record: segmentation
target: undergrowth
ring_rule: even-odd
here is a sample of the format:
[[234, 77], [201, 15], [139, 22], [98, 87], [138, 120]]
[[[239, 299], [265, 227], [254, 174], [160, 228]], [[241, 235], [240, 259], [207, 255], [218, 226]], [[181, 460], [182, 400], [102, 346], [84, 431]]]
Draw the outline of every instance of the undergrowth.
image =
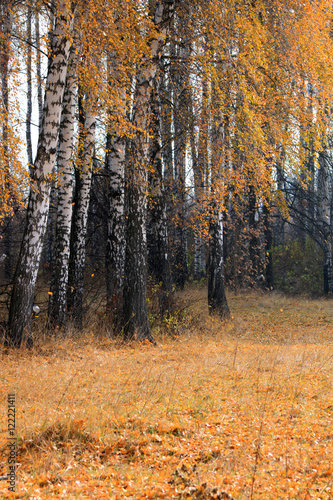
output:
[[330, 301], [287, 298], [279, 294], [252, 292], [228, 296], [232, 319], [224, 323], [208, 316], [204, 289], [190, 288], [181, 293], [186, 310], [173, 326], [170, 337], [167, 324], [153, 331], [159, 346], [130, 344], [126, 345], [101, 333], [101, 328], [92, 323], [80, 339], [73, 334], [64, 339], [49, 339], [41, 334], [33, 351], [1, 349], [1, 473], [7, 472], [7, 394], [14, 391], [17, 397], [16, 416], [18, 463], [16, 493], [9, 493], [6, 481], [0, 481], [0, 493], [4, 498], [153, 499], [333, 499], [333, 376], [333, 311]]

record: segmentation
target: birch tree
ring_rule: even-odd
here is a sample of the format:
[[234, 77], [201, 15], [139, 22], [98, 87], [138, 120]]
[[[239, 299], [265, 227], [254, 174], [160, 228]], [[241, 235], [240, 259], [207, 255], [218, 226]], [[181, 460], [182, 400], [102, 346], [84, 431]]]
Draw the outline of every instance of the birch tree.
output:
[[[188, 84], [179, 64], [173, 63], [171, 71], [171, 78], [173, 85], [173, 116], [174, 132], [175, 136], [174, 141], [174, 182], [173, 186], [175, 218], [174, 239], [174, 266], [173, 271], [175, 284], [183, 289], [188, 278], [188, 266], [187, 261], [188, 257], [187, 240], [186, 207], [185, 158], [186, 160], [187, 135], [186, 131], [188, 118]], [[188, 57], [188, 49], [173, 45], [171, 55], [176, 60]], [[174, 29], [177, 30], [178, 22], [176, 20]]]
[[50, 291], [48, 314], [49, 325], [53, 327], [56, 326], [60, 328], [65, 325], [67, 313], [67, 301], [68, 271], [70, 251], [70, 241], [72, 214], [73, 188], [73, 176], [72, 161], [74, 126], [74, 118], [77, 82], [76, 77], [75, 56], [73, 48], [69, 59], [65, 90], [64, 94], [59, 139], [57, 162], [57, 194], [58, 192], [56, 227], [54, 254], [53, 257], [53, 270]]
[[[117, 332], [121, 324], [123, 301], [124, 267], [125, 259], [125, 166], [126, 137], [125, 133], [121, 134], [121, 129], [123, 128], [126, 117], [127, 108], [126, 103], [127, 97], [126, 92], [126, 88], [122, 87], [119, 90], [118, 118], [115, 124], [115, 116], [111, 121], [111, 115], [109, 122], [106, 143], [106, 156], [105, 161], [107, 172], [109, 176], [109, 190], [108, 194], [109, 200], [107, 227], [106, 264], [107, 306], [113, 328]], [[109, 58], [108, 65], [109, 75], [117, 79], [119, 69], [116, 60], [116, 54]], [[119, 25], [116, 29], [120, 30]]]
[[[207, 177], [208, 167], [207, 163], [208, 155], [208, 117], [206, 111], [206, 101], [207, 97], [204, 88], [203, 91], [201, 107], [201, 112], [198, 120], [195, 118], [196, 110], [199, 114], [198, 107], [192, 97], [190, 101], [191, 131], [190, 139], [192, 167], [193, 172], [194, 186], [195, 210], [195, 216], [199, 223], [194, 228], [194, 279], [199, 280], [206, 276], [206, 254], [205, 256], [206, 245], [205, 240], [201, 233], [200, 222], [204, 217], [202, 203], [205, 198], [205, 180]], [[198, 128], [198, 134], [195, 133], [195, 123]], [[196, 141], [196, 134], [198, 137]]]
[[38, 127], [40, 132], [42, 124], [43, 108], [43, 99], [42, 84], [41, 65], [40, 28], [40, 22], [38, 10], [36, 8], [35, 19], [35, 29], [36, 51], [36, 65], [37, 87], [37, 91], [38, 113]]
[[333, 277], [332, 254], [332, 228], [331, 215], [332, 193], [332, 188], [330, 162], [329, 152], [324, 150], [319, 156], [319, 163], [320, 167], [319, 174], [318, 190], [319, 206], [319, 214], [321, 225], [324, 260], [323, 265], [324, 287], [324, 293], [326, 294], [333, 295]]
[[107, 262], [107, 292], [108, 308], [112, 317], [113, 326], [117, 330], [121, 318], [122, 310], [122, 299], [124, 275], [125, 243], [124, 226], [125, 228], [124, 197], [125, 182], [124, 175], [124, 163], [125, 157], [126, 141], [124, 137], [114, 136], [108, 132], [106, 146], [107, 150], [106, 161], [106, 167], [110, 178], [109, 187], [109, 209], [108, 213], [106, 258]]
[[43, 120], [38, 140], [37, 153], [35, 161], [31, 171], [31, 185], [24, 234], [18, 261], [11, 298], [9, 317], [9, 340], [11, 344], [17, 347], [21, 345], [24, 334], [28, 335], [29, 343], [32, 344], [30, 329], [35, 286], [48, 215], [52, 175], [55, 163], [63, 96], [67, 71], [67, 66], [70, 48], [70, 33], [72, 25], [72, 10], [66, 0], [59, 0], [56, 4], [56, 18], [54, 31], [51, 37], [50, 53], [43, 111]]
[[1, 154], [2, 179], [1, 194], [1, 202], [2, 210], [0, 215], [6, 220], [7, 226], [7, 230], [4, 235], [5, 263], [5, 275], [8, 280], [12, 278], [12, 258], [11, 249], [12, 243], [10, 221], [8, 209], [6, 209], [12, 190], [10, 185], [9, 160], [9, 72], [10, 50], [11, 14], [10, 10], [11, 6], [11, 2], [5, 3], [1, 1], [0, 8], [1, 38], [0, 39], [0, 63], [1, 85], [1, 111], [2, 125], [1, 136], [2, 146], [0, 150]]
[[75, 166], [75, 182], [74, 203], [72, 220], [68, 288], [67, 307], [77, 327], [82, 327], [83, 311], [83, 292], [84, 280], [86, 235], [92, 178], [93, 157], [94, 153], [96, 116], [87, 92], [84, 97], [79, 95], [80, 123], [81, 127], [80, 134], [81, 135], [79, 149], [78, 160]]
[[27, 153], [29, 165], [33, 164], [32, 144], [31, 133], [32, 107], [32, 10], [31, 5], [28, 4], [27, 9], [27, 73], [27, 102], [26, 125], [26, 131]]
[[210, 225], [209, 257], [208, 264], [208, 305], [210, 314], [217, 314], [223, 318], [228, 317], [229, 315], [229, 309], [225, 293], [224, 270], [223, 243], [223, 215], [221, 210], [217, 207], [215, 207], [212, 214]]
[[164, 0], [159, 2], [154, 7], [154, 2], [150, 2], [151, 12], [155, 24], [156, 34], [151, 43], [151, 53], [142, 64], [137, 74], [132, 117], [132, 122], [136, 130], [135, 135], [129, 145], [129, 155], [126, 161], [127, 175], [127, 218], [126, 241], [125, 268], [124, 303], [123, 314], [124, 335], [126, 340], [136, 337], [140, 340], [147, 339], [153, 341], [149, 327], [146, 298], [147, 272], [147, 242], [146, 233], [147, 211], [147, 167], [149, 150], [148, 145], [150, 100], [155, 76], [158, 69], [158, 61], [160, 52], [173, 14], [176, 1]]
[[148, 221], [147, 227], [148, 261], [149, 272], [150, 272], [159, 289], [159, 308], [161, 317], [171, 312], [172, 298], [172, 283], [170, 263], [170, 257], [167, 218], [166, 198], [163, 171], [162, 156], [160, 138], [160, 109], [158, 96], [159, 86], [161, 78], [156, 78], [151, 100], [151, 138], [149, 151], [150, 165], [150, 171], [148, 177], [149, 186]]

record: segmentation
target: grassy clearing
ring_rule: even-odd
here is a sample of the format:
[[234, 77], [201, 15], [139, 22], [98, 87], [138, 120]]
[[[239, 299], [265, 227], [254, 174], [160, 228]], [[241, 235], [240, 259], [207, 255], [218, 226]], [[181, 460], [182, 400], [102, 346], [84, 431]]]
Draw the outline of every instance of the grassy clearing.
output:
[[158, 346], [122, 346], [111, 340], [87, 334], [81, 341], [74, 338], [63, 341], [44, 341], [32, 352], [1, 352], [2, 431], [1, 436], [1, 474], [6, 472], [8, 452], [5, 447], [7, 430], [6, 398], [10, 391], [17, 393], [18, 468], [16, 494], [8, 494], [6, 481], [0, 481], [0, 493], [6, 498], [112, 498], [199, 499], [224, 498], [245, 499], [333, 499], [333, 309], [331, 301], [286, 298], [277, 294], [246, 293], [228, 297], [234, 319], [224, 324], [207, 316], [204, 289], [189, 289], [181, 297], [191, 305], [182, 323], [168, 325], [168, 329], [181, 335], [176, 339], [160, 334]]

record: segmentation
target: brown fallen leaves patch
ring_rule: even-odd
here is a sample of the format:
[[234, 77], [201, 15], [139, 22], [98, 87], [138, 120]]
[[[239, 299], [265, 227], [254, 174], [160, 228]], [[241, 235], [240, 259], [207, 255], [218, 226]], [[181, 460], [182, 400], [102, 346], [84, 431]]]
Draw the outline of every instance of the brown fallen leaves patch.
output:
[[[330, 302], [298, 300], [296, 304], [283, 297], [249, 294], [230, 298], [230, 305], [236, 320], [225, 325], [210, 319], [198, 308], [199, 318], [193, 316], [191, 335], [184, 335], [175, 340], [159, 339], [159, 347], [145, 346], [116, 347], [112, 342], [103, 341], [103, 348], [95, 338], [81, 343], [68, 340], [60, 346], [56, 342], [33, 352], [2, 354], [1, 387], [2, 406], [1, 437], [1, 473], [7, 473], [6, 420], [6, 400], [8, 392], [15, 391], [17, 396], [16, 416], [18, 461], [16, 493], [8, 493], [6, 481], [0, 481], [0, 493], [3, 497], [41, 499], [47, 498], [220, 499], [333, 499], [333, 375], [332, 319]], [[324, 318], [326, 324], [317, 326], [317, 319]], [[267, 326], [266, 336], [262, 324]]]

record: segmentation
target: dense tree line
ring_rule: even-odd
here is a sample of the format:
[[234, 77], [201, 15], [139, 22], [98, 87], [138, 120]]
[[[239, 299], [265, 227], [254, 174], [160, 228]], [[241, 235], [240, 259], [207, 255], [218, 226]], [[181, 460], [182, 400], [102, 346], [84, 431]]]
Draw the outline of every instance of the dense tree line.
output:
[[[85, 277], [99, 269], [105, 277], [104, 305], [111, 329], [127, 338], [154, 340], [148, 320], [147, 289], [149, 282], [157, 286], [161, 318], [172, 313], [175, 287], [184, 287], [189, 278], [207, 278], [209, 313], [227, 317], [229, 312], [224, 285], [274, 287], [273, 248], [292, 238], [312, 238], [323, 253], [323, 288], [326, 293], [333, 293], [331, 207], [332, 203], [331, 118], [333, 76], [330, 3], [292, 0], [221, 1], [155, 0], [144, 1], [56, 0], [52, 2], [11, 0], [1, 2], [0, 64], [2, 133], [0, 153], [2, 186], [0, 194], [4, 292], [8, 294], [7, 342], [18, 347], [25, 341], [32, 345], [31, 324], [38, 272], [47, 263], [48, 329], [63, 331], [70, 319], [80, 330], [85, 313], [84, 300]], [[25, 142], [19, 137], [19, 108], [26, 110]], [[26, 85], [26, 105], [19, 92], [23, 79]], [[34, 130], [39, 130], [35, 155], [32, 146]], [[37, 112], [37, 124], [33, 124], [33, 102]]]

